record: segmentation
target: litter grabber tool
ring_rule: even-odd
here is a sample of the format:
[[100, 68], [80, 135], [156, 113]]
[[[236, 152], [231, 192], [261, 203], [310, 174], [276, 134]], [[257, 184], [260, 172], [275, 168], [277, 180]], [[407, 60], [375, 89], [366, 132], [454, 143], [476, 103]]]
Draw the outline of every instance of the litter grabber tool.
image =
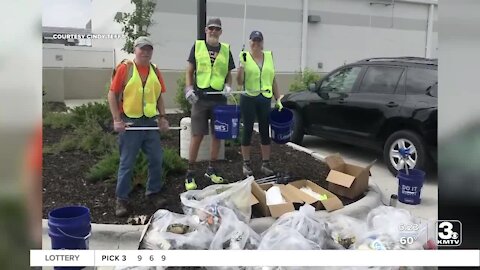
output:
[[265, 184], [269, 183], [282, 184], [287, 184], [293, 181], [293, 178], [289, 175], [285, 173], [278, 173], [275, 175], [259, 179], [257, 179], [254, 181], [258, 184]]
[[[124, 129], [128, 131], [135, 130], [157, 130], [160, 128], [158, 127], [127, 127]], [[169, 127], [169, 130], [185, 130], [188, 128], [185, 126], [181, 127]]]
[[[201, 94], [214, 95], [222, 95], [226, 93], [222, 91], [211, 91], [209, 92], [204, 92]], [[244, 94], [247, 92], [245, 91], [231, 91], [230, 94]], [[262, 93], [269, 92], [269, 90], [261, 90], [259, 91], [255, 91], [258, 92]]]

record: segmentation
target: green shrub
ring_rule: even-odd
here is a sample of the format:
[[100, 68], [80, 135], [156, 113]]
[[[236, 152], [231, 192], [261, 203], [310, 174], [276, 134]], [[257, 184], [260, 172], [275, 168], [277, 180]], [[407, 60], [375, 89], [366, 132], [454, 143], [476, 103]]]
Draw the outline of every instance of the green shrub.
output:
[[102, 102], [97, 102], [85, 104], [74, 108], [69, 110], [72, 115], [72, 119], [73, 125], [77, 125], [76, 126], [84, 124], [88, 119], [90, 119], [103, 122], [107, 119], [111, 119], [111, 114], [107, 100]]
[[[120, 158], [118, 150], [116, 150], [111, 153], [106, 155], [96, 164], [91, 168], [87, 174], [87, 179], [94, 181], [105, 181], [116, 180], [118, 168]], [[163, 157], [163, 170], [162, 177], [163, 181], [167, 180], [168, 175], [185, 172], [187, 168], [187, 164], [178, 154], [174, 149], [164, 148]], [[148, 176], [148, 160], [146, 156], [143, 152], [140, 152], [135, 162], [132, 182], [134, 186], [139, 185], [145, 187]]]
[[56, 112], [48, 111], [44, 113], [43, 118], [43, 125], [54, 129], [62, 129], [71, 128], [73, 125], [73, 115], [68, 113], [62, 113]]
[[303, 72], [299, 72], [295, 75], [293, 83], [290, 85], [289, 90], [291, 92], [297, 92], [301, 91], [308, 90], [308, 86], [312, 83], [316, 83], [320, 80], [322, 76], [316, 73], [312, 70], [307, 68]]
[[191, 104], [186, 100], [184, 91], [185, 85], [185, 76], [181, 75], [177, 81], [177, 86], [175, 100], [176, 103], [182, 111], [182, 112], [186, 114], [190, 114], [191, 112]]

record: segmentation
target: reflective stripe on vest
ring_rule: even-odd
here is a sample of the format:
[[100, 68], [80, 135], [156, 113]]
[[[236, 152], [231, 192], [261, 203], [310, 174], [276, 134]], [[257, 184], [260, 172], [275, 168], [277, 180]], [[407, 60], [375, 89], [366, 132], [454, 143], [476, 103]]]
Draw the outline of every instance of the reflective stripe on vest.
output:
[[157, 115], [157, 101], [161, 93], [161, 85], [156, 75], [154, 68], [150, 65], [149, 73], [144, 87], [143, 88], [141, 77], [134, 63], [132, 76], [127, 83], [123, 92], [123, 110], [126, 115], [131, 118], [139, 118], [143, 116], [149, 117], [153, 117]]
[[[275, 73], [273, 58], [271, 51], [264, 51], [263, 54], [264, 58], [263, 65], [261, 69], [255, 61], [249, 52], [246, 52], [246, 62], [244, 63], [245, 79], [244, 87], [248, 95], [253, 96], [257, 96], [260, 94], [259, 90], [270, 90], [261, 94], [270, 99], [273, 95], [272, 91], [273, 87], [273, 81]], [[243, 59], [242, 51], [240, 54], [240, 59]]]
[[199, 89], [212, 88], [219, 91], [223, 90], [226, 77], [228, 73], [229, 59], [229, 45], [225, 43], [220, 43], [220, 49], [218, 54], [212, 66], [209, 53], [206, 44], [204, 40], [197, 40], [195, 44], [196, 73], [196, 84]]

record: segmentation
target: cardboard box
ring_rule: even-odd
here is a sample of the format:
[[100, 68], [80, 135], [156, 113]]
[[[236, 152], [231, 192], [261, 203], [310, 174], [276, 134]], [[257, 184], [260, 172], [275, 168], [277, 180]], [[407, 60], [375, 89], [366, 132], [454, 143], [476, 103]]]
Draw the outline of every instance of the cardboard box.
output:
[[364, 167], [346, 163], [338, 153], [326, 157], [325, 160], [329, 167], [330, 171], [326, 179], [329, 183], [328, 190], [338, 195], [353, 199], [354, 199], [361, 195], [368, 189], [368, 184], [370, 175], [370, 169], [376, 161], [371, 162], [368, 166]]
[[252, 192], [253, 194], [259, 202], [259, 203], [254, 206], [258, 207], [260, 212], [263, 216], [267, 217], [271, 216], [275, 218], [279, 217], [285, 213], [294, 211], [296, 207], [299, 208], [303, 203], [297, 196], [297, 195], [290, 190], [287, 189], [285, 185], [277, 185], [281, 191], [282, 195], [287, 202], [285, 203], [274, 205], [266, 205], [266, 192], [274, 184], [260, 184], [260, 185], [253, 181], [252, 186]]
[[[302, 200], [305, 204], [309, 204], [313, 206], [317, 210], [322, 210], [324, 209], [330, 212], [344, 207], [342, 202], [336, 195], [329, 191], [317, 185], [311, 181], [307, 180], [301, 180], [292, 182], [287, 185], [287, 188], [294, 190]], [[299, 190], [303, 187], [309, 187], [313, 191], [319, 194], [323, 194], [327, 195], [327, 200], [320, 200], [309, 195], [301, 190]]]

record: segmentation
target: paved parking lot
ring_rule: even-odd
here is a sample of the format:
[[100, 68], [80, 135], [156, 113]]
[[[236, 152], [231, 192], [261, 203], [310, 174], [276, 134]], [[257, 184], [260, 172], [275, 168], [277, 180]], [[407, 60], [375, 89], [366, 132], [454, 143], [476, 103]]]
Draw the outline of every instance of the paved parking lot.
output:
[[[382, 192], [383, 202], [388, 205], [391, 194], [397, 194], [398, 188], [398, 181], [388, 170], [385, 165], [381, 154], [370, 150], [325, 140], [314, 136], [305, 136], [304, 141], [304, 147], [316, 152], [323, 156], [339, 152], [345, 160], [352, 163], [360, 165], [366, 165], [377, 158], [377, 161], [372, 168], [370, 181], [378, 186]], [[425, 183], [422, 189], [421, 196], [422, 202], [418, 205], [409, 205], [398, 202], [397, 206], [406, 209], [416, 216], [430, 220], [434, 220], [438, 219], [438, 178], [435, 171], [428, 171]]]

